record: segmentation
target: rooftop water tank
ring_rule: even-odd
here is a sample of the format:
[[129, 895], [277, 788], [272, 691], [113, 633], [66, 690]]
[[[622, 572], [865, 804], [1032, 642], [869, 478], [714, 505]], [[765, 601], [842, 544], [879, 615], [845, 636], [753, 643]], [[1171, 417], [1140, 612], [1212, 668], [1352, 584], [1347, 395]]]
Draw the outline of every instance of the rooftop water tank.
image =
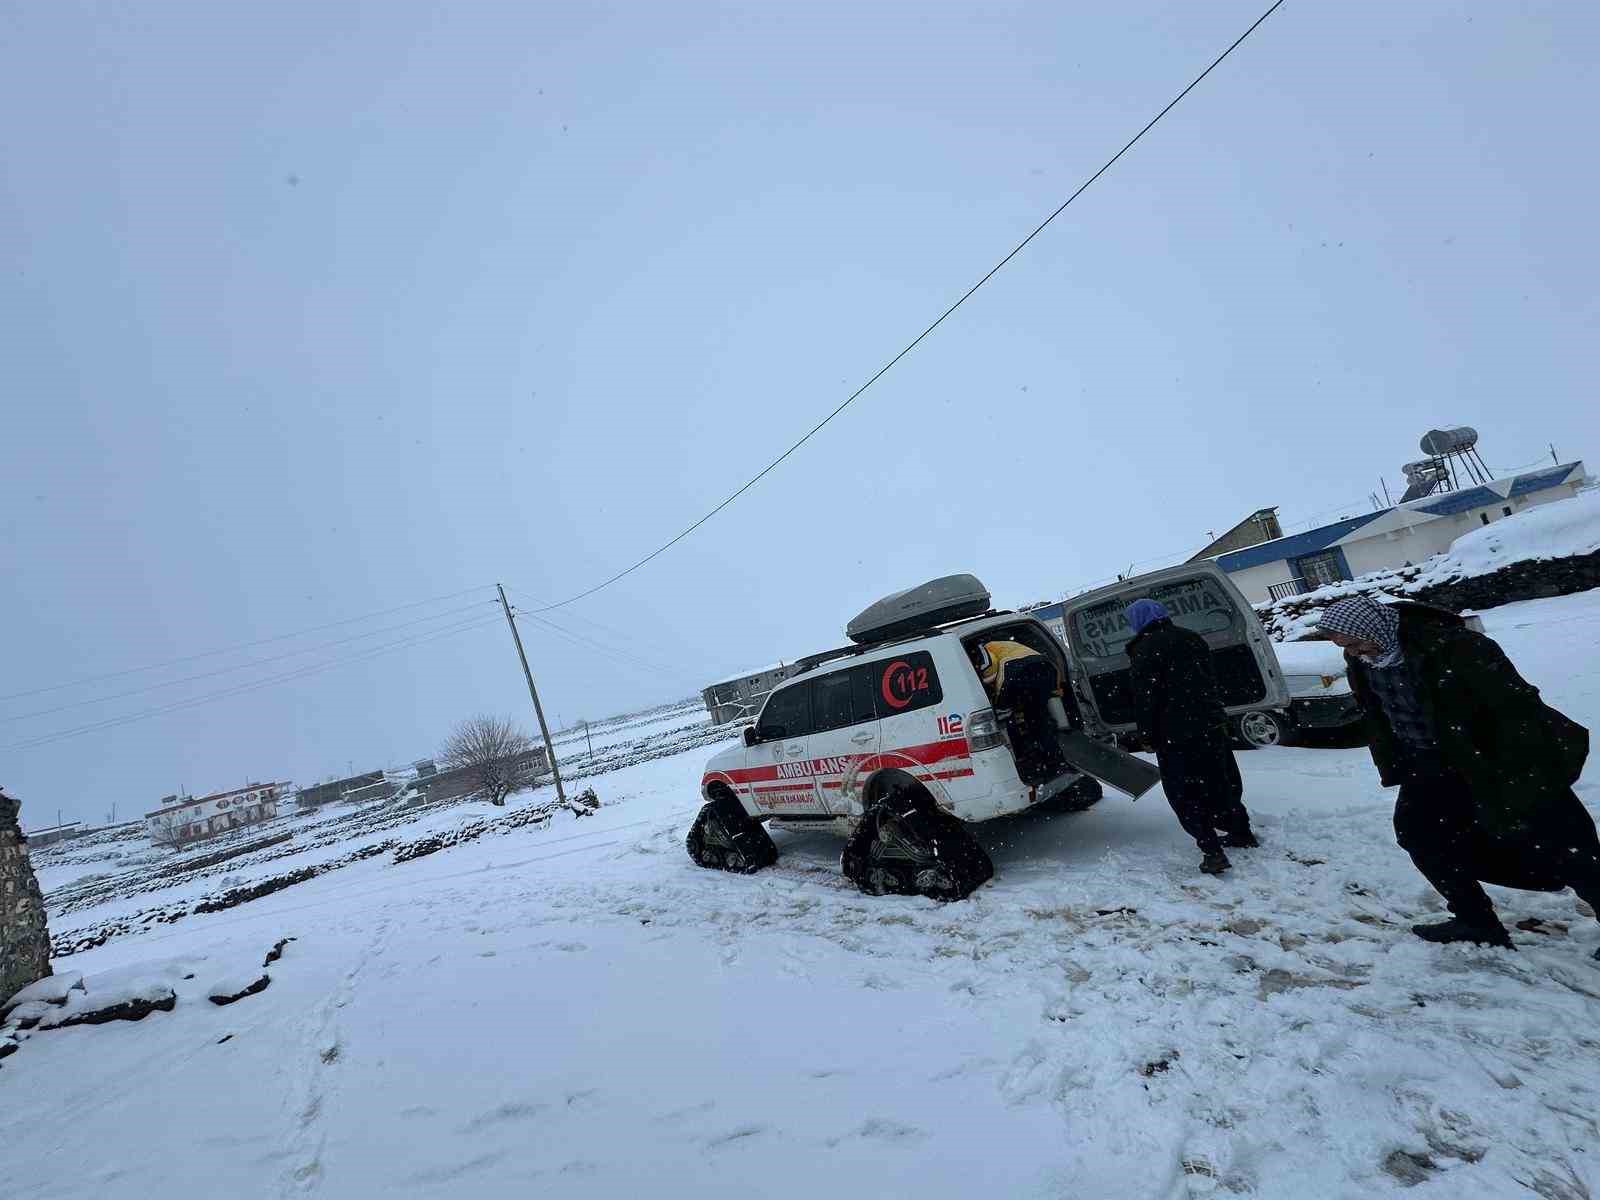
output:
[[1457, 427], [1441, 430], [1432, 430], [1423, 436], [1420, 442], [1420, 448], [1426, 455], [1437, 456], [1464, 453], [1474, 447], [1479, 437], [1478, 432], [1470, 427]]

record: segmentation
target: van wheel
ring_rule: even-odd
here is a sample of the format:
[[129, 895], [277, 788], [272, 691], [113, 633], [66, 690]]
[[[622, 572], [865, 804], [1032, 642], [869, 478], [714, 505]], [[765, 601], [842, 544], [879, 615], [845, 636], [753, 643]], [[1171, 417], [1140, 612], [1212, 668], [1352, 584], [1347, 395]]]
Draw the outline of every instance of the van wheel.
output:
[[868, 811], [848, 840], [841, 856], [841, 871], [863, 892], [870, 895], [921, 895], [942, 901], [965, 899], [995, 873], [989, 856], [960, 821], [939, 809], [925, 791], [908, 789], [890, 794]]
[[735, 797], [723, 790], [717, 793], [702, 807], [686, 838], [687, 853], [695, 863], [703, 868], [750, 874], [776, 862], [778, 856], [776, 847], [766, 830], [746, 813]]
[[1239, 743], [1246, 748], [1267, 748], [1285, 744], [1288, 740], [1288, 727], [1283, 717], [1272, 711], [1260, 710], [1243, 714], [1236, 719], [1235, 730]]

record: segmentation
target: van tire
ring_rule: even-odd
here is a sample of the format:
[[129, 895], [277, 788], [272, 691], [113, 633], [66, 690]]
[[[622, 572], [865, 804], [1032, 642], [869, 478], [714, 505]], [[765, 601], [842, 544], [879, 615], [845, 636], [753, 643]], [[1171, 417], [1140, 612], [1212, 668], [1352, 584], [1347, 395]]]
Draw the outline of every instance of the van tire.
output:
[[963, 899], [994, 876], [994, 867], [987, 853], [961, 821], [939, 809], [927, 791], [919, 787], [894, 790], [871, 806], [847, 841], [841, 856], [841, 871], [866, 895], [922, 895], [942, 902]]
[[1055, 800], [1055, 804], [1063, 812], [1078, 812], [1087, 811], [1104, 798], [1104, 790], [1100, 781], [1090, 776], [1085, 775], [1073, 784]]
[[723, 790], [714, 792], [695, 819], [686, 838], [686, 848], [691, 859], [700, 867], [744, 874], [751, 874], [776, 862], [778, 857], [777, 849], [766, 829], [749, 816], [732, 793]]
[[1236, 743], [1240, 748], [1249, 749], [1269, 748], [1288, 744], [1290, 739], [1290, 725], [1283, 715], [1270, 710], [1258, 710], [1242, 714], [1233, 720], [1233, 732]]

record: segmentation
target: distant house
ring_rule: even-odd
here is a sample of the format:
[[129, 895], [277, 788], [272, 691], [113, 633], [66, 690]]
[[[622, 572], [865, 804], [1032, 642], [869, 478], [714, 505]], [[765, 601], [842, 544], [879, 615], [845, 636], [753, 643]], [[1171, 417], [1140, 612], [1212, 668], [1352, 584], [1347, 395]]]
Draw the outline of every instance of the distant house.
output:
[[[477, 791], [480, 786], [477, 770], [472, 767], [460, 767], [418, 776], [410, 786], [430, 803], [465, 797]], [[542, 747], [536, 747], [519, 756], [513, 765], [515, 788], [529, 786], [542, 775], [550, 773], [547, 751]]]
[[1188, 561], [1197, 561], [1216, 557], [1224, 553], [1280, 538], [1283, 534], [1275, 506], [1257, 510], [1218, 537], [1191, 557]]
[[774, 687], [800, 670], [799, 662], [779, 664], [725, 678], [702, 689], [703, 700], [714, 724], [753, 719], [757, 715], [764, 700]]
[[1213, 555], [1251, 603], [1264, 603], [1376, 571], [1398, 568], [1443, 553], [1460, 535], [1526, 509], [1575, 495], [1587, 480], [1584, 462], [1577, 461], [1456, 490], [1439, 492], [1378, 511], [1355, 515], [1311, 530], [1280, 537]]
[[301, 789], [295, 795], [296, 810], [302, 813], [316, 809], [326, 804], [343, 801], [350, 792], [386, 782], [385, 771], [377, 770]]
[[343, 799], [345, 803], [355, 804], [388, 799], [398, 794], [403, 789], [403, 783], [399, 780], [386, 776], [373, 783], [350, 789], [344, 793]]
[[87, 832], [88, 828], [80, 822], [68, 822], [63, 824], [27, 831], [24, 836], [32, 847], [39, 848], [78, 837]]
[[159, 808], [144, 815], [145, 824], [152, 841], [162, 845], [181, 845], [220, 835], [239, 828], [271, 820], [278, 815], [280, 801], [288, 788], [287, 783], [251, 783], [241, 788], [196, 798], [175, 795], [164, 798]]
[[787, 663], [781, 662], [772, 666], [727, 677], [702, 689], [702, 698], [714, 724], [753, 720], [758, 714], [768, 694], [780, 683], [823, 661], [836, 657], [849, 647], [809, 655]]

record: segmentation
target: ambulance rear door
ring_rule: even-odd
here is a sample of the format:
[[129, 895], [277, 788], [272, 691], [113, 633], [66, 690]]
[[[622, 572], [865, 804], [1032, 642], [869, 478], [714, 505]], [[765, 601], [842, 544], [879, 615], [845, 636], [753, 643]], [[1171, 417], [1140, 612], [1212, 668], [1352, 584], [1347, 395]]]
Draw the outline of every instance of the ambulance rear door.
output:
[[1202, 636], [1209, 647], [1227, 713], [1231, 716], [1260, 709], [1283, 709], [1290, 704], [1284, 678], [1271, 642], [1258, 616], [1226, 574], [1211, 560], [1170, 568], [1125, 580], [1065, 601], [1062, 613], [1079, 703], [1090, 725], [1121, 734], [1136, 729], [1130, 664], [1126, 649], [1134, 635], [1123, 612], [1136, 599], [1149, 598], [1164, 604], [1176, 624]]

